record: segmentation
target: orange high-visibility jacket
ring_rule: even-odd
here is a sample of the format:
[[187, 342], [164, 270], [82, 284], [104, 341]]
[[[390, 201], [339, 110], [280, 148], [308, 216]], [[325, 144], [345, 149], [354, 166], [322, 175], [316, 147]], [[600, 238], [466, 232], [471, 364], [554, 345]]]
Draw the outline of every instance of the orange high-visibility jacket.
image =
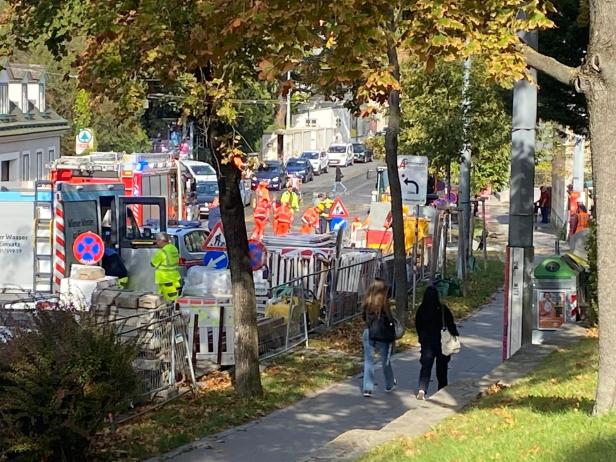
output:
[[584, 229], [588, 228], [589, 214], [586, 212], [580, 210], [578, 213], [578, 217], [577, 226], [575, 231], [576, 233], [581, 231]]
[[270, 208], [269, 203], [266, 204], [266, 202], [261, 200], [258, 204], [254, 211], [254, 219], [257, 220], [266, 220], [269, 218]]
[[310, 207], [305, 211], [303, 216], [302, 217], [302, 222], [309, 226], [316, 226], [316, 225], [319, 221], [319, 213], [316, 207]]
[[290, 208], [285, 204], [283, 204], [279, 207], [277, 207], [274, 213], [274, 219], [281, 223], [290, 225], [293, 219], [293, 214]]

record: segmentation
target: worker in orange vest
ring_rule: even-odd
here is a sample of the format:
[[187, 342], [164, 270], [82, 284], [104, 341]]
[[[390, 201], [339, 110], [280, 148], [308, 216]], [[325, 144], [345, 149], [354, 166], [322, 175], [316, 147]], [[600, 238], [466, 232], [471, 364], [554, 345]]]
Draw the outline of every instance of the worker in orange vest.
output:
[[251, 239], [260, 240], [262, 239], [264, 234], [266, 225], [269, 220], [271, 206], [267, 198], [263, 198], [258, 201], [256, 208], [254, 210], [254, 217], [255, 227], [251, 235]]
[[320, 216], [319, 211], [316, 207], [309, 207], [304, 213], [301, 219], [302, 223], [300, 230], [301, 234], [311, 234], [315, 231], [319, 224], [319, 220]]
[[582, 203], [578, 203], [577, 216], [577, 223], [575, 233], [577, 233], [587, 228], [588, 228], [589, 216], [586, 206]]
[[255, 192], [256, 192], [256, 203], [258, 204], [261, 199], [267, 199], [269, 203], [269, 201], [271, 201], [267, 182], [263, 181], [261, 181], [258, 185]]
[[287, 204], [283, 204], [278, 201], [277, 202], [278, 205], [274, 208], [274, 235], [285, 235], [289, 232], [293, 218], [293, 214], [290, 208]]

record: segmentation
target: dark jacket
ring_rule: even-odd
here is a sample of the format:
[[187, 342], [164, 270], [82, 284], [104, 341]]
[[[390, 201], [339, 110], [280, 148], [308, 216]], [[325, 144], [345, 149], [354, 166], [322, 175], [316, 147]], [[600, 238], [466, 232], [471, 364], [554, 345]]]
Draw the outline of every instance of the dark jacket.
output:
[[[363, 313], [363, 317], [366, 329], [370, 330], [370, 339], [375, 340], [371, 335], [375, 335], [377, 340], [386, 342], [386, 343], [395, 341], [395, 329], [392, 324], [390, 325], [389, 329], [378, 321], [379, 315], [372, 313], [368, 313], [364, 308]], [[393, 322], [393, 315], [389, 309], [385, 309], [380, 315], [385, 317], [387, 321], [386, 326]]]
[[420, 344], [433, 345], [441, 343], [441, 334], [443, 314], [443, 309], [445, 325], [452, 336], [460, 336], [454, 321], [452, 313], [446, 305], [442, 305], [437, 309], [425, 307], [420, 305], [416, 314], [415, 325], [418, 335]]
[[112, 276], [116, 277], [120, 279], [128, 277], [128, 273], [126, 268], [120, 256], [115, 249], [110, 248], [106, 248], [101, 263], [102, 268], [104, 269], [107, 276]]
[[336, 167], [335, 174], [335, 181], [337, 182], [341, 182], [344, 175], [343, 175], [340, 167]]

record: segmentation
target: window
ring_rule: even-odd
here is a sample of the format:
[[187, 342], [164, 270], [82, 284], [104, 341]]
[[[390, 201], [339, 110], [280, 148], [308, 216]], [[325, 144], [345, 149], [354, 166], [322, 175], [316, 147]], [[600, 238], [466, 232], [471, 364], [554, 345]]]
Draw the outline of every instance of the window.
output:
[[52, 163], [56, 158], [56, 153], [55, 148], [50, 148], [48, 152], [49, 152], [49, 162]]
[[28, 112], [28, 86], [26, 83], [22, 83], [22, 108], [21, 108], [24, 113]]
[[36, 179], [39, 180], [43, 179], [43, 151], [37, 151], [36, 155], [36, 159], [37, 165], [36, 163], [37, 168], [36, 175]]
[[22, 181], [30, 181], [30, 157], [29, 153], [27, 153], [22, 155]]
[[10, 181], [10, 161], [2, 161], [0, 164], [0, 181], [7, 182], [5, 181]]
[[184, 242], [186, 249], [189, 253], [196, 253], [204, 251], [204, 247], [207, 237], [205, 231], [200, 230], [187, 233], [184, 237]]
[[8, 83], [0, 83], [0, 114], [9, 114], [10, 110], [9, 96], [9, 92]]
[[39, 109], [41, 112], [45, 112], [46, 110], [45, 88], [45, 83], [39, 83]]

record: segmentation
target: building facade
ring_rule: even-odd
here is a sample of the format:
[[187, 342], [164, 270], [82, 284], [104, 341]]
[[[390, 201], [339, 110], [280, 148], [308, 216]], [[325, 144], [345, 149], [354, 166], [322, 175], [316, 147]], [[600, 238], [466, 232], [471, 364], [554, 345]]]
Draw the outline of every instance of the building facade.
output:
[[46, 99], [46, 87], [47, 77], [42, 66], [13, 64], [5, 62], [0, 64], [0, 183], [14, 183], [48, 179], [50, 164], [60, 155], [60, 138], [69, 128], [68, 122], [47, 106]]

